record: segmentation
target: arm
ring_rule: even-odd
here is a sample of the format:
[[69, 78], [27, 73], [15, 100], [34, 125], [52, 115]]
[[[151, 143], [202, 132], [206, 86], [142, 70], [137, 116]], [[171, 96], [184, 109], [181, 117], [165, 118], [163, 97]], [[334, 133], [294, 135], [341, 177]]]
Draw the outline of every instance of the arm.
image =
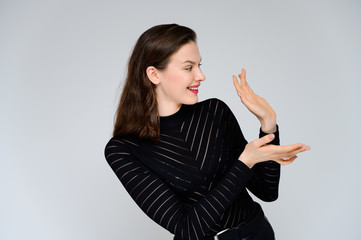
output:
[[[268, 161], [264, 162], [258, 163], [251, 168], [253, 175], [252, 179], [248, 182], [247, 187], [253, 194], [259, 198], [264, 201], [272, 201], [277, 199], [278, 195], [278, 189], [280, 174], [280, 164], [273, 161]], [[224, 104], [226, 111], [227, 122], [228, 130], [231, 134], [231, 138], [233, 143], [235, 144], [234, 148], [235, 158], [238, 158], [244, 150], [247, 143], [243, 135], [239, 125], [234, 115], [230, 109]], [[267, 144], [279, 145], [279, 137], [278, 126], [276, 126], [276, 131], [274, 132], [275, 138]], [[259, 137], [261, 138], [268, 135], [260, 129]]]
[[203, 198], [196, 203], [190, 205], [183, 202], [177, 197], [170, 187], [166, 184], [140, 161], [128, 150], [127, 143], [121, 139], [114, 138], [110, 140], [105, 149], [105, 155], [108, 162], [111, 167], [128, 192], [140, 208], [151, 218], [156, 222], [171, 232], [185, 239], [200, 239], [209, 234], [210, 230], [218, 221], [226, 209], [234, 200], [250, 179], [252, 175], [252, 171], [240, 161], [235, 161], [229, 170], [217, 185]]
[[[274, 161], [268, 161], [255, 164], [252, 169], [255, 174], [254, 178], [250, 181], [247, 187], [252, 193], [260, 199], [264, 201], [273, 201], [278, 198], [278, 194], [280, 175], [280, 164]], [[276, 132], [274, 132], [275, 138], [268, 144], [276, 145], [280, 145], [278, 125], [276, 126]], [[261, 128], [259, 138], [261, 138], [267, 135], [267, 133], [263, 132]]]
[[[241, 81], [239, 85], [237, 77], [233, 75], [233, 82], [237, 92], [241, 99], [242, 103], [246, 106], [249, 111], [255, 115], [261, 124], [260, 138], [246, 145], [245, 151], [241, 155], [239, 159], [252, 169], [255, 173], [255, 176], [247, 186], [251, 192], [264, 201], [272, 201], [277, 199], [278, 195], [278, 187], [280, 175], [280, 164], [284, 165], [292, 163], [297, 158], [296, 154], [311, 149], [307, 146], [302, 144], [297, 144], [285, 146], [275, 146], [279, 144], [279, 136], [278, 127], [276, 124], [276, 113], [264, 98], [261, 97], [254, 93], [246, 81], [246, 73], [245, 69], [242, 69], [242, 73], [238, 75]], [[270, 135], [274, 137], [272, 141], [268, 141], [271, 139], [266, 135], [269, 133], [275, 133]]]

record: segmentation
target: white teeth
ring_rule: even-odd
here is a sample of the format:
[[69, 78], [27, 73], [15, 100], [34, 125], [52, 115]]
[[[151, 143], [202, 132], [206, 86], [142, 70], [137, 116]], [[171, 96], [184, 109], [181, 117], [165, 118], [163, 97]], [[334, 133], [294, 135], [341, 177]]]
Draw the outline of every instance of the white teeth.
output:
[[188, 88], [188, 89], [196, 91], [197, 90], [199, 89], [197, 88]]

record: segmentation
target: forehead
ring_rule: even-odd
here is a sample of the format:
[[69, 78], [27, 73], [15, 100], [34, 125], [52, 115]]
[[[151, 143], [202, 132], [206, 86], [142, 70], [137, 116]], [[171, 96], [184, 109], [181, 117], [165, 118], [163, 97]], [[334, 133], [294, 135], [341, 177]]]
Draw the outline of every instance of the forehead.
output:
[[190, 42], [185, 44], [178, 49], [170, 58], [170, 62], [179, 63], [183, 63], [187, 61], [198, 62], [199, 62], [201, 58], [197, 44], [193, 41]]

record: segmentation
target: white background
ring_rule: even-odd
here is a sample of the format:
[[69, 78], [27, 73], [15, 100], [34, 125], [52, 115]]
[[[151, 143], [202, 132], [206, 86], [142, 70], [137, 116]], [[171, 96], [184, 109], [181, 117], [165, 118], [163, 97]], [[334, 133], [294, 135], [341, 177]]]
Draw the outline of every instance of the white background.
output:
[[193, 28], [198, 33], [198, 42], [203, 60], [203, 69], [207, 79], [201, 86], [199, 95], [201, 100], [216, 97], [226, 102], [236, 115], [248, 141], [258, 137], [259, 124], [256, 119], [241, 103], [233, 88], [231, 76], [246, 67], [248, 81], [255, 92], [267, 99], [277, 112], [282, 144], [302, 142], [311, 146], [312, 150], [300, 155], [294, 164], [282, 168], [279, 200], [272, 203], [261, 203], [276, 232], [277, 240], [328, 239], [361, 239], [360, 216], [361, 212], [360, 175], [360, 123], [361, 27], [361, 2], [349, 0], [329, 1], [314, 0], [298, 1], [281, 0], [275, 1], [143, 1], [94, 1], [76, 0], [34, 1], [0, 0], [0, 7], [0, 204], [0, 240], [65, 240], [172, 239], [172, 235], [148, 218], [134, 203], [105, 161], [103, 150], [111, 135], [113, 119], [129, 55], [139, 35], [153, 25], [173, 22]]

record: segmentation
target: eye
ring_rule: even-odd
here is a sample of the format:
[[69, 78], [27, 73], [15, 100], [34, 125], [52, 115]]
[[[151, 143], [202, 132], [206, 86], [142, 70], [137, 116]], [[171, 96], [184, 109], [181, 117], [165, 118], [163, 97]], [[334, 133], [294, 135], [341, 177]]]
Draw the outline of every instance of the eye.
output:
[[187, 71], [191, 71], [192, 70], [192, 66], [187, 67], [185, 68]]
[[198, 65], [199, 69], [202, 65], [200, 62]]

